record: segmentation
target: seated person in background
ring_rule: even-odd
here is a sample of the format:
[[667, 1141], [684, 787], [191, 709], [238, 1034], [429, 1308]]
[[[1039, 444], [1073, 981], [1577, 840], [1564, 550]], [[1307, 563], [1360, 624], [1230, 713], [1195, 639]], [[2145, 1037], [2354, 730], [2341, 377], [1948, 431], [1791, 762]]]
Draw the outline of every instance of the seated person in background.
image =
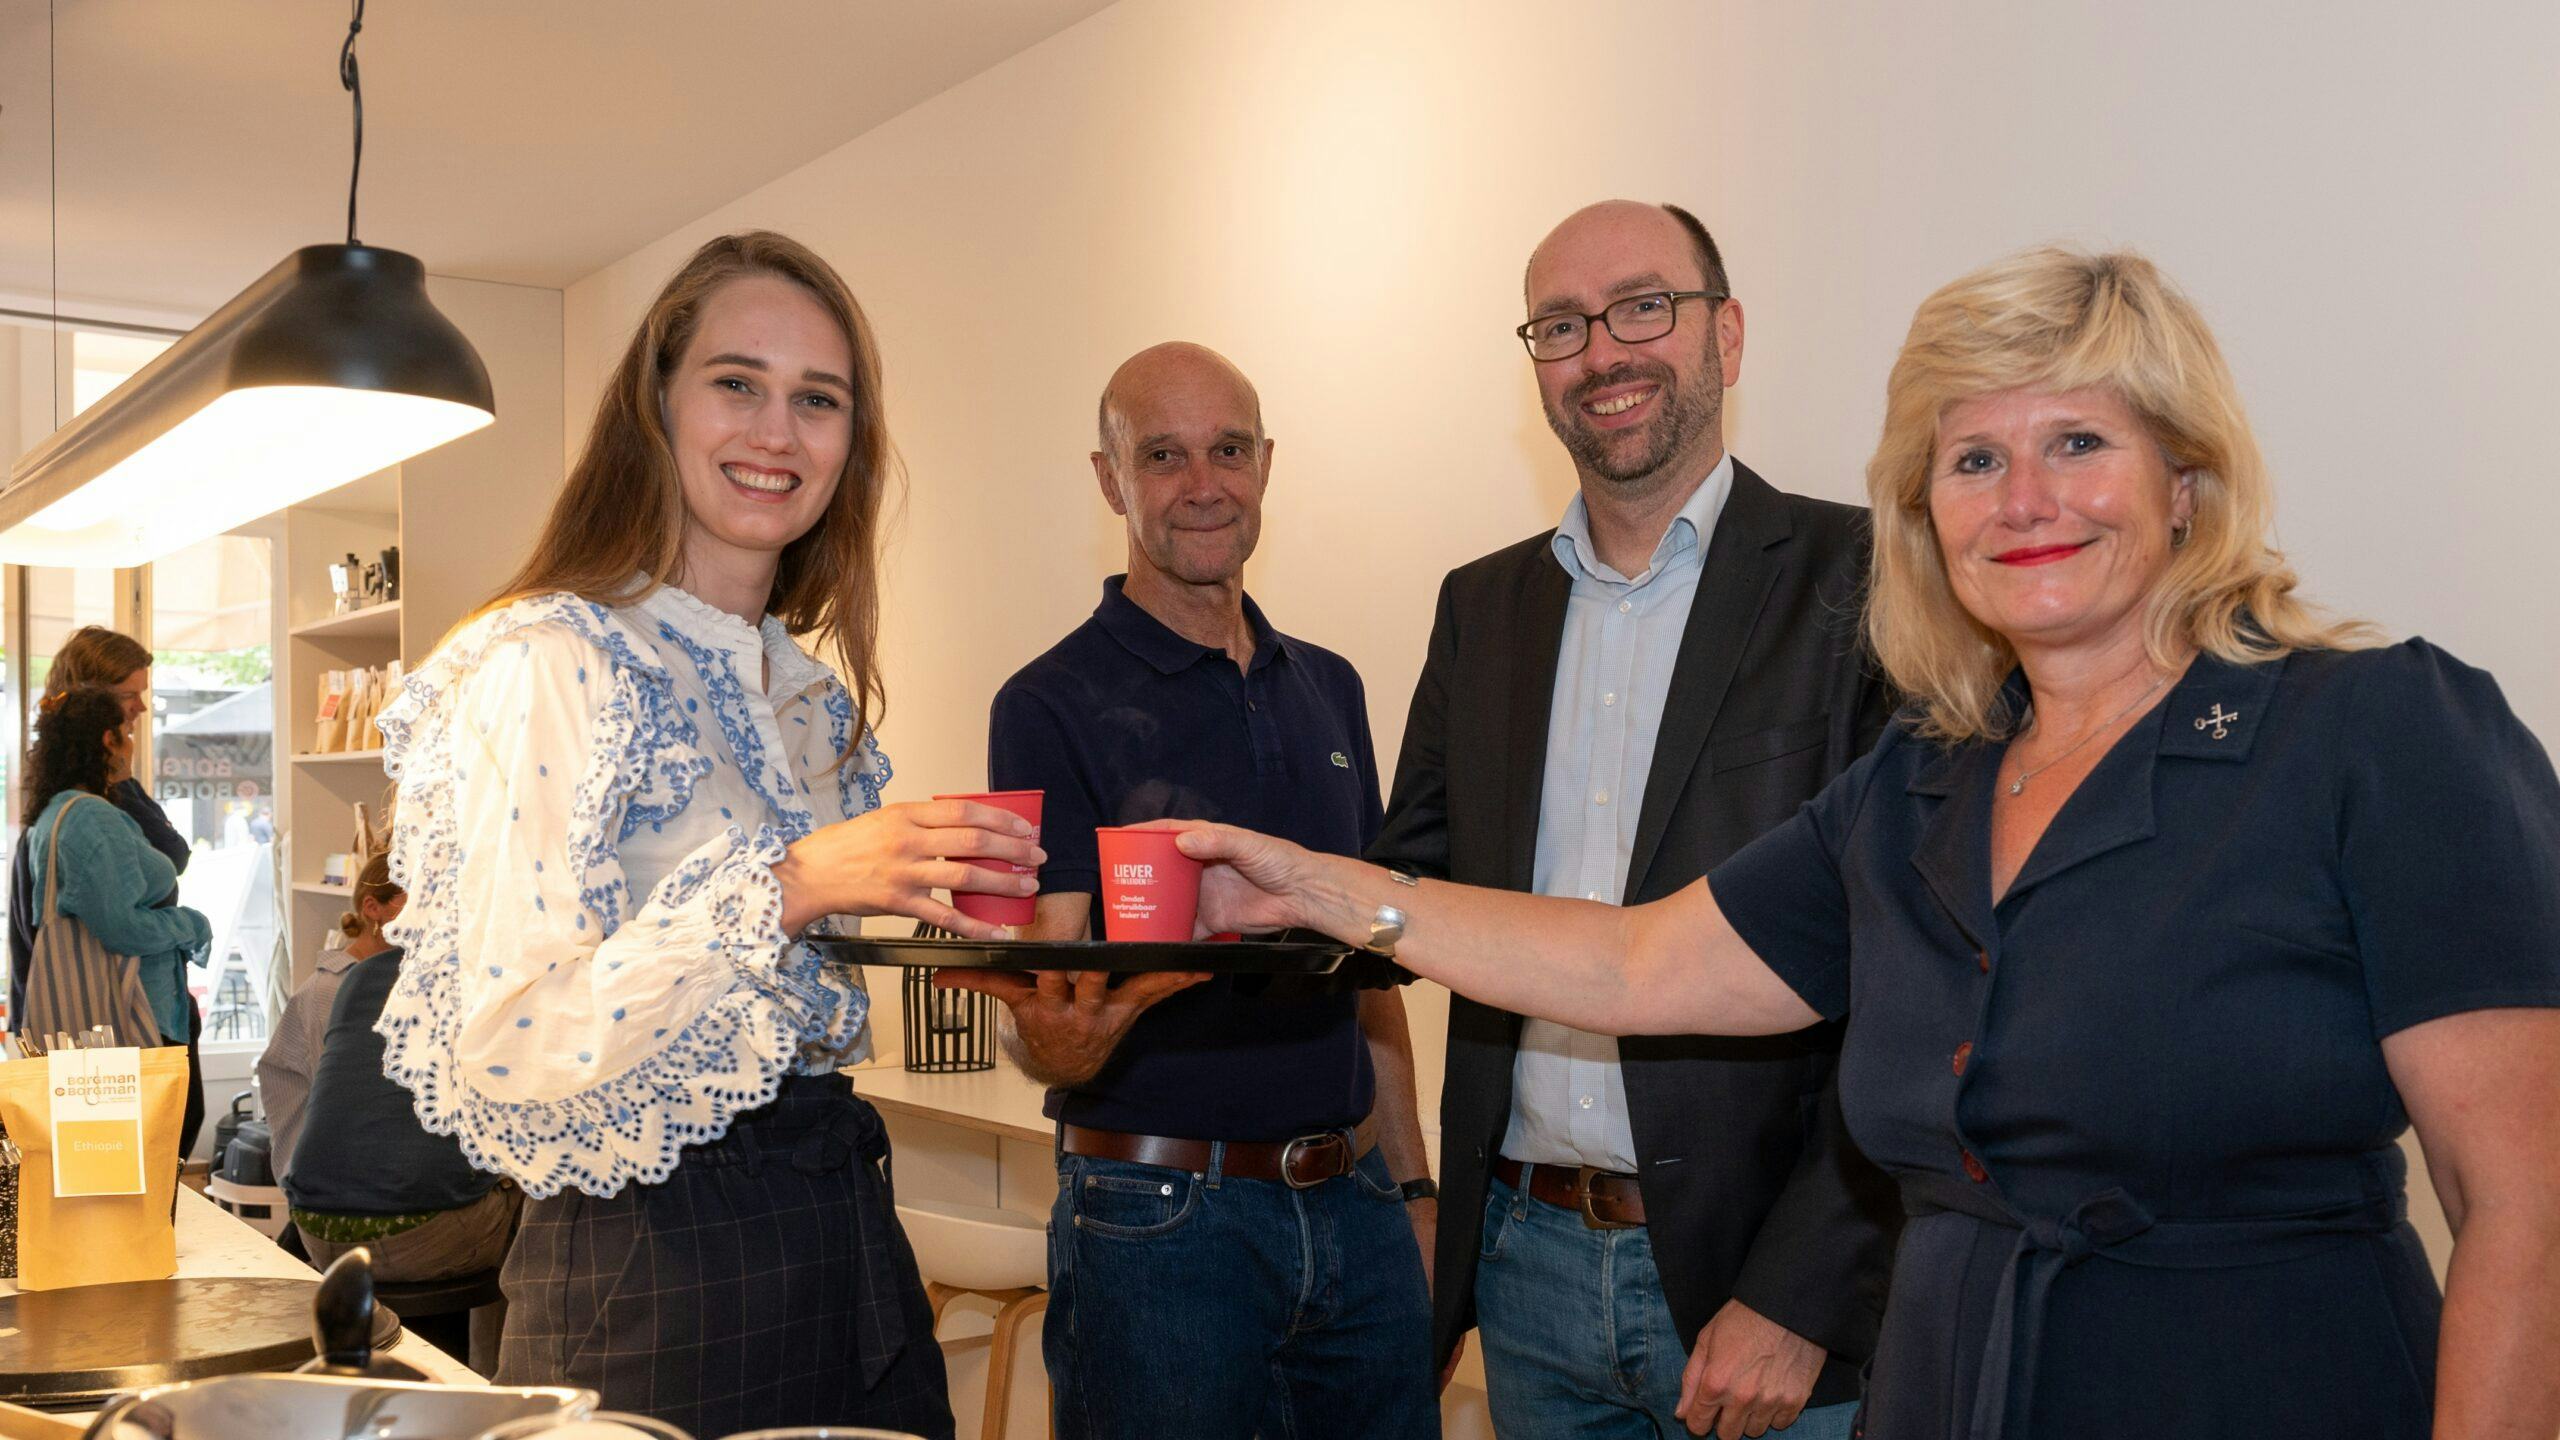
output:
[[[450, 1279], [496, 1269], [503, 1263], [517, 1227], [522, 1192], [469, 1164], [455, 1138], [428, 1133], [413, 1114], [410, 1093], [384, 1075], [384, 1041], [374, 1028], [397, 978], [402, 950], [383, 941], [381, 929], [400, 912], [407, 896], [389, 877], [387, 856], [373, 857], [356, 885], [358, 910], [340, 919], [355, 959], [339, 980], [291, 1140], [276, 1097], [269, 1095], [283, 1185], [312, 1264], [324, 1270], [349, 1248], [367, 1246], [376, 1279], [393, 1283]], [[473, 1312], [471, 1362], [486, 1375], [494, 1366], [503, 1305]]]
[[400, 908], [406, 895], [389, 880], [386, 857], [376, 856], [362, 871], [353, 890], [357, 908], [343, 914], [338, 925], [344, 948], [326, 950], [318, 957], [314, 973], [292, 992], [254, 1070], [271, 1138], [271, 1168], [278, 1181], [288, 1172], [332, 1010], [345, 973], [354, 965], [391, 947], [380, 929]]

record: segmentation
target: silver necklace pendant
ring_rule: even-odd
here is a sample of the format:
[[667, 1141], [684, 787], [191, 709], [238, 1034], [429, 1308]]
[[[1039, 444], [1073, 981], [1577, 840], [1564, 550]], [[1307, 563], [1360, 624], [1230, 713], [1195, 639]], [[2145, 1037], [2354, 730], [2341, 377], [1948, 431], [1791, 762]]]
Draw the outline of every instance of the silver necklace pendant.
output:
[[[2008, 788], [2008, 793], [2013, 796], [2019, 795], [2030, 778], [2058, 763], [2090, 742], [2094, 737], [2122, 720], [2164, 685], [2170, 677], [2164, 674], [2159, 677], [2129, 704], [2105, 722], [2088, 731], [2042, 765], [2022, 770]], [[2225, 720], [2237, 721], [2238, 715], [2222, 716], [2217, 704], [2216, 716]], [[2196, 727], [2202, 729], [2207, 722], [2200, 719]]]

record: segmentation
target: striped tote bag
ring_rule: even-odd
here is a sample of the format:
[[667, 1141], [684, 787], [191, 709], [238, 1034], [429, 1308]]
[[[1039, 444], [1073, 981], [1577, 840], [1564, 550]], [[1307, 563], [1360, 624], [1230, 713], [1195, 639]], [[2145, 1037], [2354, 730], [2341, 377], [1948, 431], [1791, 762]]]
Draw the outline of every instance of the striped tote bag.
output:
[[142, 983], [137, 958], [111, 952], [83, 922], [58, 910], [60, 834], [70, 809], [92, 797], [83, 795], [58, 815], [48, 846], [45, 891], [38, 914], [43, 920], [36, 932], [25, 993], [28, 1013], [21, 1023], [21, 1033], [45, 1037], [60, 1031], [79, 1036], [95, 1025], [113, 1025], [119, 1045], [149, 1047], [161, 1045], [161, 1036]]

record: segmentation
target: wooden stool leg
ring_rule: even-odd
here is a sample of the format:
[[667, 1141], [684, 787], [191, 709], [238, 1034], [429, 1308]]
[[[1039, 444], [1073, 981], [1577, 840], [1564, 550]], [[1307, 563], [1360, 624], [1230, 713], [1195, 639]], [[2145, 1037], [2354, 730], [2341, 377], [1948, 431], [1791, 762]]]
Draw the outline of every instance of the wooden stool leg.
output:
[[937, 1332], [950, 1302], [967, 1291], [928, 1280], [925, 1286]]
[[1009, 1411], [1010, 1370], [1018, 1331], [1023, 1322], [1044, 1312], [1050, 1300], [1047, 1290], [1036, 1290], [1007, 1301], [996, 1315], [991, 1343], [981, 1430], [982, 1440], [1002, 1440]]

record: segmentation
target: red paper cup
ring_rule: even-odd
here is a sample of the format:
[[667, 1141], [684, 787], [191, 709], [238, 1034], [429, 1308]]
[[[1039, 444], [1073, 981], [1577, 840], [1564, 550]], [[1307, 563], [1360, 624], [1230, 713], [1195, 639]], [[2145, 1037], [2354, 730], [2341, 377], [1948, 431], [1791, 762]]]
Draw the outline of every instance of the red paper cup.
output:
[[[962, 914], [989, 923], [1020, 926], [1033, 922], [1037, 895], [1016, 897], [954, 890], [951, 902]], [[933, 799], [970, 801], [1010, 812], [1038, 827], [1041, 822], [1044, 791], [1036, 790], [935, 795]], [[972, 857], [946, 857], [961, 859], [977, 867], [1016, 873], [1036, 873], [1031, 869], [1006, 862]]]
[[1100, 827], [1096, 831], [1106, 939], [1115, 942], [1188, 942], [1194, 938], [1202, 864], [1178, 851], [1175, 831]]

